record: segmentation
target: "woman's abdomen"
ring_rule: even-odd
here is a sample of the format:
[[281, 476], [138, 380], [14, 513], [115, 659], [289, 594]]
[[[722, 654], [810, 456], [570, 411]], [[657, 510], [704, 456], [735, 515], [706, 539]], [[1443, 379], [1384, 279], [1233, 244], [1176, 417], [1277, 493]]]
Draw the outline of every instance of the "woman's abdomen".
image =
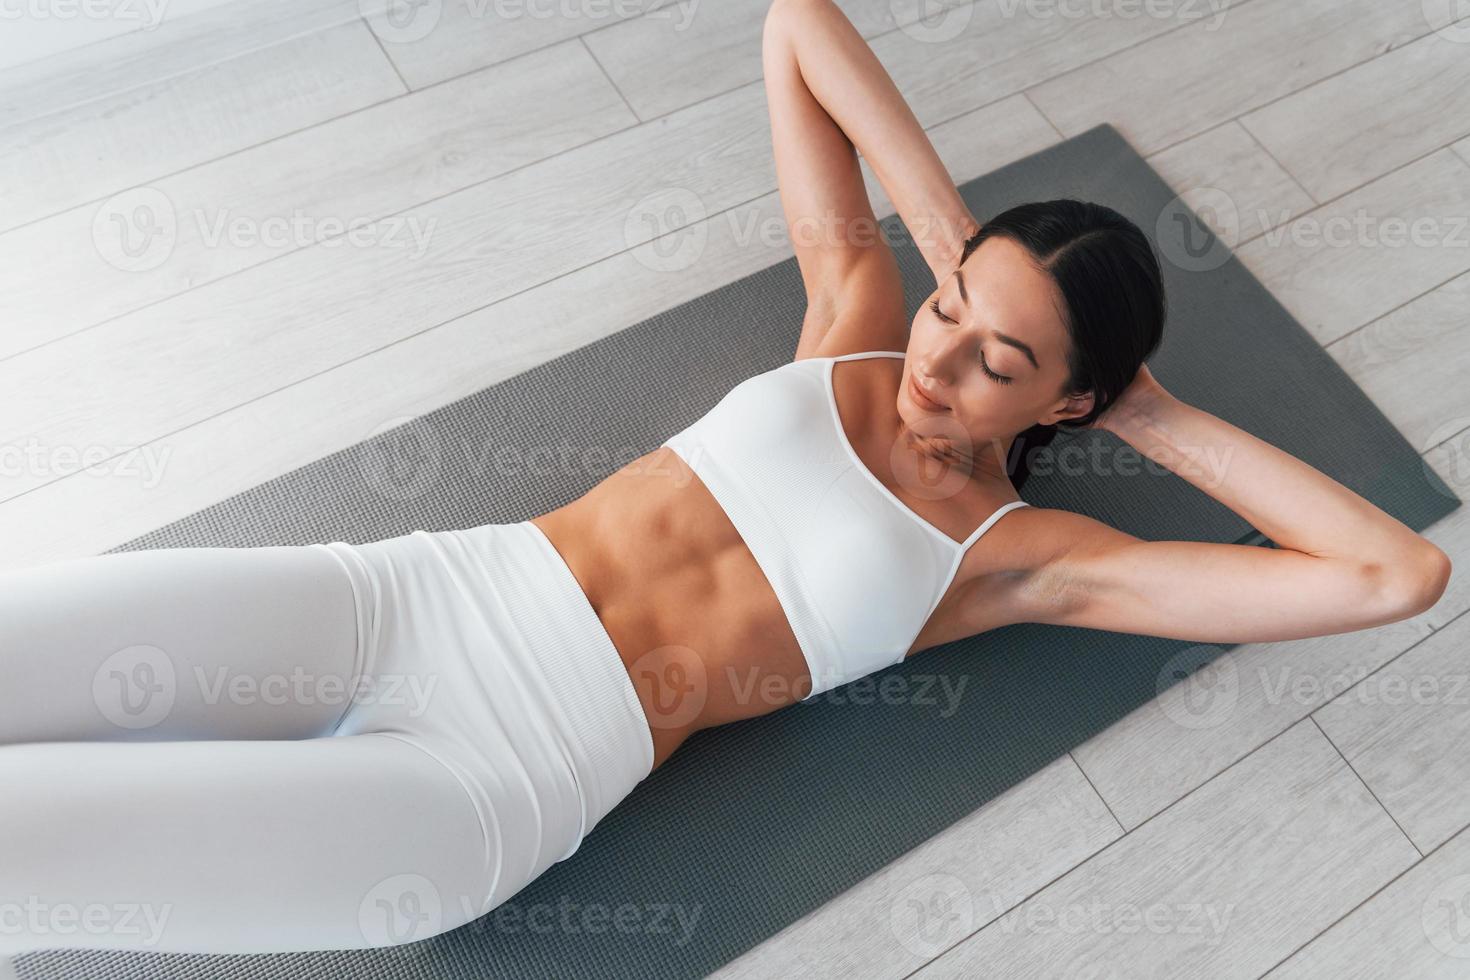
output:
[[714, 497], [681, 458], [662, 447], [614, 473], [582, 498], [533, 520], [561, 554], [618, 649], [653, 729], [658, 763], [696, 730], [766, 713], [796, 701], [810, 689], [807, 665], [768, 580]]

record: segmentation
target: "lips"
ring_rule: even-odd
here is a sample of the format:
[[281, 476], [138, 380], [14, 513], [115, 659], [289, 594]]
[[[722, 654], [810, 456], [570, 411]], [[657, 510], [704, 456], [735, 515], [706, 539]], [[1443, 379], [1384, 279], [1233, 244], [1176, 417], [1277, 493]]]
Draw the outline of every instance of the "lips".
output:
[[916, 376], [911, 374], [909, 380], [910, 393], [914, 401], [922, 407], [932, 411], [948, 411], [948, 406], [929, 395], [919, 384]]

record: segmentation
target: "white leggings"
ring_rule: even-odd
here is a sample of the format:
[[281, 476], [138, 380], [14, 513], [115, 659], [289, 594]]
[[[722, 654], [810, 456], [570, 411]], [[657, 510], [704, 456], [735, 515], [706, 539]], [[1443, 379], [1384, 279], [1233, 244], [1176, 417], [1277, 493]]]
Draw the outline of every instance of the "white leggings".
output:
[[339, 542], [292, 547], [165, 549], [71, 559], [0, 573], [0, 957], [33, 950], [83, 947], [194, 953], [236, 953], [361, 948], [420, 940], [473, 920], [499, 905], [579, 846], [583, 838], [652, 768], [653, 744], [636, 692], [603, 626], [555, 549], [532, 523], [400, 536], [359, 546]]

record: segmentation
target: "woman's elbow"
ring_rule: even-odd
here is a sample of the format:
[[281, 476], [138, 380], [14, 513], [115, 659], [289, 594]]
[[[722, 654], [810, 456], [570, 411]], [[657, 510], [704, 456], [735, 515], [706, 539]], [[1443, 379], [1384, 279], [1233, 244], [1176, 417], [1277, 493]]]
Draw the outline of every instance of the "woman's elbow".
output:
[[784, 33], [788, 36], [801, 33], [801, 21], [811, 16], [815, 8], [831, 7], [834, 0], [771, 0], [764, 15], [763, 34], [763, 43], [770, 42], [774, 36]]
[[1376, 583], [1375, 592], [1385, 613], [1394, 621], [1411, 618], [1424, 612], [1436, 605], [1446, 590], [1452, 573], [1452, 561], [1445, 552], [1421, 537], [1423, 544], [1412, 557], [1396, 562], [1392, 572], [1385, 571], [1384, 566], [1373, 566], [1369, 574]]
[[798, 15], [802, 0], [770, 0], [764, 19], [764, 33], [767, 39], [775, 32], [784, 29], [791, 18]]

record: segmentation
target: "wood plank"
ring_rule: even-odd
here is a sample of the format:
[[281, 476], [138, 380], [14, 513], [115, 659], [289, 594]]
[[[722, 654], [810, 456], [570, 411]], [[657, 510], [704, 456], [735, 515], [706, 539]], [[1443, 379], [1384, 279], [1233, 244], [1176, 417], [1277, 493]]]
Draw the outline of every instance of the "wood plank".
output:
[[408, 86], [416, 90], [558, 42], [566, 41], [640, 15], [665, 17], [678, 24], [687, 24], [701, 0], [692, 0], [676, 11], [668, 0], [591, 0], [583, 4], [557, 4], [541, 0], [445, 0], [441, 2], [389, 5], [366, 18]]
[[[0, 268], [32, 267], [36, 272], [0, 293], [0, 318], [8, 326], [0, 341], [0, 357], [10, 356], [309, 246], [324, 237], [373, 222], [634, 124], [636, 120], [582, 45], [573, 40], [433, 88], [377, 105], [148, 184], [175, 230], [158, 257], [136, 264], [120, 249], [122, 224], [96, 228], [97, 208], [88, 204], [0, 236]], [[402, 238], [411, 256], [419, 229], [405, 228]]]
[[1462, 275], [1428, 292], [1330, 345], [1327, 350], [1421, 453], [1470, 427], [1470, 387], [1463, 382], [1470, 373], [1470, 338], [1466, 311], [1470, 309], [1470, 274]]
[[1301, 980], [1388, 977], [1411, 977], [1417, 980], [1462, 980], [1470, 971], [1470, 832], [1461, 832], [1266, 975], [1267, 980]]
[[1318, 709], [1312, 716], [1420, 851], [1430, 851], [1470, 824], [1470, 755], [1464, 749], [1470, 737], [1470, 676], [1466, 673], [1464, 652], [1470, 639], [1470, 616], [1461, 616], [1426, 640]]
[[[77, 105], [176, 77], [209, 65], [360, 18], [359, 0], [230, 0], [225, 5], [180, 17], [168, 8], [160, 25], [0, 71], [0, 128], [70, 109]], [[360, 0], [364, 5], [382, 0]]]
[[[167, 434], [108, 455], [112, 461], [63, 476], [54, 462], [55, 442], [40, 444], [40, 463], [0, 469], [0, 487], [21, 481], [38, 488], [0, 505], [0, 567], [20, 566], [55, 558], [96, 553], [367, 437], [386, 423], [430, 410], [790, 256], [778, 195], [771, 190], [728, 213], [712, 214], [688, 231], [704, 245], [676, 275], [654, 252], [686, 231], [671, 231], [657, 244], [622, 250], [545, 282], [534, 269], [511, 269], [532, 286], [448, 323], [358, 356], [332, 347], [350, 347], [357, 324], [352, 315], [320, 341], [332, 367], [295, 383], [270, 387], [274, 362], [261, 369], [267, 392], [189, 425], [161, 415]], [[1015, 97], [937, 128], [930, 137], [957, 181], [967, 180], [1053, 143], [1056, 134], [1022, 98]], [[301, 303], [315, 286], [308, 269], [297, 286], [275, 281], [284, 298]], [[82, 411], [65, 447], [99, 445]], [[167, 405], [192, 410], [196, 387], [182, 378], [183, 392], [171, 395]], [[168, 349], [179, 341], [149, 342], [146, 325], [135, 342], [147, 350]], [[687, 147], [709, 138], [702, 132], [671, 136], [673, 144]], [[44, 371], [34, 368], [10, 374], [38, 386]], [[1, 420], [17, 404], [0, 384]], [[508, 213], [491, 207], [481, 212], [483, 222], [501, 222]], [[633, 173], [658, 173], [658, 167], [630, 159]], [[484, 276], [494, 275], [496, 262], [470, 263]], [[575, 236], [565, 235], [562, 247], [586, 252]], [[30, 434], [20, 425], [2, 445]], [[126, 369], [102, 367], [103, 381]], [[90, 411], [103, 412], [117, 401], [111, 398]], [[728, 126], [733, 113], [713, 117]], [[1, 376], [15, 362], [0, 362]], [[875, 201], [878, 214], [892, 210]], [[57, 392], [50, 403], [65, 404]]]
[[902, 978], [1016, 905], [1026, 897], [1116, 839], [1122, 832], [1069, 757], [1064, 756], [709, 976], [718, 980], [757, 980], [770, 977]]
[[[682, 3], [668, 9], [680, 16], [645, 16], [628, 19], [584, 36], [587, 44], [640, 117], [646, 119], [661, 115], [762, 77], [761, 38], [769, 0], [723, 0], [719, 3]], [[922, 0], [839, 0], [839, 4], [860, 34], [870, 37], [920, 20]], [[936, 0], [932, 7], [958, 6], [962, 0]]]
[[1114, 124], [1136, 148], [1146, 155], [1428, 33], [1432, 27], [1419, 3], [1383, 3], [1378, 0], [1250, 0], [1215, 16], [1141, 43], [1070, 73], [1050, 79], [1027, 92], [1064, 135], [1074, 135], [1105, 120]]
[[1435, 32], [1242, 117], [1241, 122], [1319, 201], [1335, 197], [1470, 133], [1470, 49]]
[[8, 68], [65, 55], [81, 47], [103, 44], [123, 36], [157, 30], [162, 24], [216, 8], [230, 0], [171, 0], [167, 3], [129, 3], [113, 0], [109, 2], [80, 4], [9, 4], [1, 17], [6, 21], [5, 31], [0, 32], [0, 68]]
[[[1230, 650], [1072, 751], [1079, 765], [1126, 829], [1136, 828], [1249, 754], [1353, 684], [1431, 634], [1427, 615], [1376, 629], [1279, 643], [1247, 644]], [[1466, 559], [1470, 559], [1470, 532], [1461, 543]]]
[[914, 974], [925, 980], [940, 977], [1049, 977], [1087, 973], [1101, 963], [1132, 976], [1257, 977], [1416, 861], [1419, 855], [1315, 726], [1303, 721]]
[[961, 6], [929, 30], [897, 30], [875, 38], [871, 45], [922, 124], [928, 127], [993, 100], [1023, 91], [1109, 54], [1126, 50], [1142, 41], [1199, 23], [1215, 7], [1223, 14], [1233, 7], [1261, 0], [1221, 0], [1207, 4], [1160, 4], [1161, 16], [1118, 16], [1098, 13], [1096, 4], [975, 3]]
[[[99, 451], [142, 444], [230, 408], [652, 238], [655, 223], [675, 214], [688, 219], [716, 213], [769, 192], [775, 183], [763, 93], [752, 86], [694, 107], [685, 114], [630, 129], [415, 208], [364, 230], [345, 248], [331, 241], [311, 246], [0, 363], [0, 442], [35, 439], [56, 462], [65, 446]], [[0, 497], [7, 498], [46, 481], [32, 470], [18, 476], [0, 475]], [[671, 193], [687, 210], [669, 211]], [[395, 228], [422, 231], [410, 237]], [[68, 469], [59, 463], [51, 479]]]
[[1313, 208], [1315, 202], [1238, 123], [1232, 121], [1145, 158], [1148, 162], [1208, 227], [1231, 248]]
[[376, 103], [401, 93], [404, 89], [364, 24], [353, 22], [224, 61], [200, 70], [0, 130], [0, 166], [10, 177], [0, 188], [0, 232], [115, 193], [147, 181]]
[[1470, 167], [1446, 147], [1262, 235], [1235, 250], [1238, 257], [1266, 287], [1324, 346], [1470, 269]]

